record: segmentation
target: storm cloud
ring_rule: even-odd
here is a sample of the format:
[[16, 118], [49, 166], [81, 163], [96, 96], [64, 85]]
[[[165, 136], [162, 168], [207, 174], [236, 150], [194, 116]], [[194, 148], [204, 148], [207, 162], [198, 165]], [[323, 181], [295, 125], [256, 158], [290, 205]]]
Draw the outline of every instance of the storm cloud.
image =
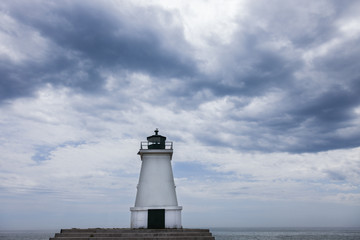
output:
[[[51, 2], [34, 4], [25, 2], [10, 3], [4, 7], [7, 20], [15, 22], [21, 29], [9, 29], [7, 33], [9, 39], [14, 38], [24, 38], [18, 46], [13, 46], [19, 51], [25, 49], [27, 57], [18, 63], [11, 62], [11, 56], [3, 56], [1, 65], [2, 81], [2, 99], [25, 96], [47, 83], [64, 86], [80, 90], [94, 92], [101, 92], [105, 83], [104, 77], [101, 73], [106, 70], [115, 71], [137, 71], [161, 77], [184, 77], [195, 74], [196, 70], [192, 59], [188, 56], [189, 50], [182, 33], [173, 16], [159, 8], [149, 7], [135, 7], [127, 3], [120, 6], [120, 13], [111, 9], [111, 5], [105, 6], [95, 3], [86, 4], [80, 3], [61, 3]], [[38, 41], [42, 39], [42, 44], [36, 49], [26, 49], [27, 44]], [[32, 57], [32, 51], [44, 51], [38, 59]], [[31, 33], [27, 34], [22, 33], [22, 28]]]
[[[360, 1], [228, 1], [170, 1], [6, 1], [0, 2], [0, 132], [0, 162], [2, 166], [0, 172], [1, 204], [0, 215], [7, 216], [9, 227], [19, 221], [8, 209], [15, 209], [25, 202], [31, 204], [41, 195], [50, 217], [59, 213], [50, 212], [66, 201], [77, 203], [67, 205], [71, 211], [83, 211], [100, 206], [117, 206], [119, 200], [126, 208], [132, 204], [138, 173], [138, 164], [135, 160], [138, 144], [156, 128], [175, 143], [174, 170], [179, 193], [185, 205], [189, 204], [194, 221], [199, 220], [195, 212], [203, 208], [198, 202], [209, 201], [209, 207], [221, 216], [219, 209], [226, 210], [222, 201], [235, 208], [253, 199], [259, 207], [265, 201], [309, 202], [339, 204], [337, 210], [353, 206], [358, 212], [360, 175], [354, 170], [359, 169], [360, 125], [360, 36]], [[359, 218], [344, 214], [341, 220], [354, 223]], [[81, 210], [74, 210], [85, 196], [89, 199]], [[278, 215], [277, 220], [280, 226], [287, 217]], [[339, 222], [329, 220], [323, 225], [334, 226]], [[16, 199], [16, 205], [7, 199]], [[59, 199], [52, 203], [46, 199]]]

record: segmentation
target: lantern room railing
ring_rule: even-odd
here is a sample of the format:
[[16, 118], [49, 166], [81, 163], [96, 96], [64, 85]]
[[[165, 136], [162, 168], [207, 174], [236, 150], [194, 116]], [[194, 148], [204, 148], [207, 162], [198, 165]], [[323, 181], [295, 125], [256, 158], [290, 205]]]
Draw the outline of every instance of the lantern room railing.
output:
[[173, 142], [169, 141], [166, 141], [165, 144], [155, 143], [154, 142], [142, 141], [140, 144], [140, 148], [141, 150], [154, 149], [161, 149], [172, 150], [173, 148]]

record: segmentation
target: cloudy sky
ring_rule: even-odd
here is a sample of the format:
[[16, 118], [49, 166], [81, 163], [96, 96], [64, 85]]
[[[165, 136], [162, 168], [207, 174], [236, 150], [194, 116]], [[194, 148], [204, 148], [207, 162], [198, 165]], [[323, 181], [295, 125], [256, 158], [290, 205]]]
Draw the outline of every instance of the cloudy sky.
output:
[[183, 227], [338, 226], [360, 226], [360, 1], [264, 0], [224, 1], [48, 1], [2, 0], [0, 7], [0, 229], [56, 229], [68, 227], [130, 227], [130, 209], [134, 204], [141, 162], [137, 153], [140, 143], [157, 128], [174, 144], [173, 168], [179, 204], [183, 206]]

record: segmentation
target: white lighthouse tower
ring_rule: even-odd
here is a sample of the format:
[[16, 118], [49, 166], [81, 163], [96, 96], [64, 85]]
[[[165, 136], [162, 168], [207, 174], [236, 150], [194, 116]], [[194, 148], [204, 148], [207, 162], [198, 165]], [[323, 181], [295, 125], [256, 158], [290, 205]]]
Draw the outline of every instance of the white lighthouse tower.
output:
[[151, 228], [155, 229], [168, 228], [182, 228], [181, 221], [181, 213], [182, 207], [178, 205], [171, 163], [173, 152], [173, 146], [172, 142], [167, 142], [165, 137], [158, 134], [158, 129], [155, 129], [155, 135], [147, 137], [147, 142], [141, 142], [139, 153], [142, 162], [139, 180], [137, 187], [137, 192], [135, 206], [130, 208], [131, 214], [131, 228]]

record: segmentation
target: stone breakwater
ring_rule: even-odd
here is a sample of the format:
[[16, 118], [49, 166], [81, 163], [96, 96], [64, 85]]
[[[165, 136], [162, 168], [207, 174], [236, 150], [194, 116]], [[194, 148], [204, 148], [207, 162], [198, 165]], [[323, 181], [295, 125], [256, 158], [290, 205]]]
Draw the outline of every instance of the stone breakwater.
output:
[[123, 240], [127, 239], [132, 240], [160, 239], [193, 240], [215, 240], [211, 233], [208, 229], [141, 229], [119, 228], [98, 228], [80, 229], [75, 228], [71, 229], [62, 229], [60, 233], [56, 233], [54, 237], [48, 240]]

